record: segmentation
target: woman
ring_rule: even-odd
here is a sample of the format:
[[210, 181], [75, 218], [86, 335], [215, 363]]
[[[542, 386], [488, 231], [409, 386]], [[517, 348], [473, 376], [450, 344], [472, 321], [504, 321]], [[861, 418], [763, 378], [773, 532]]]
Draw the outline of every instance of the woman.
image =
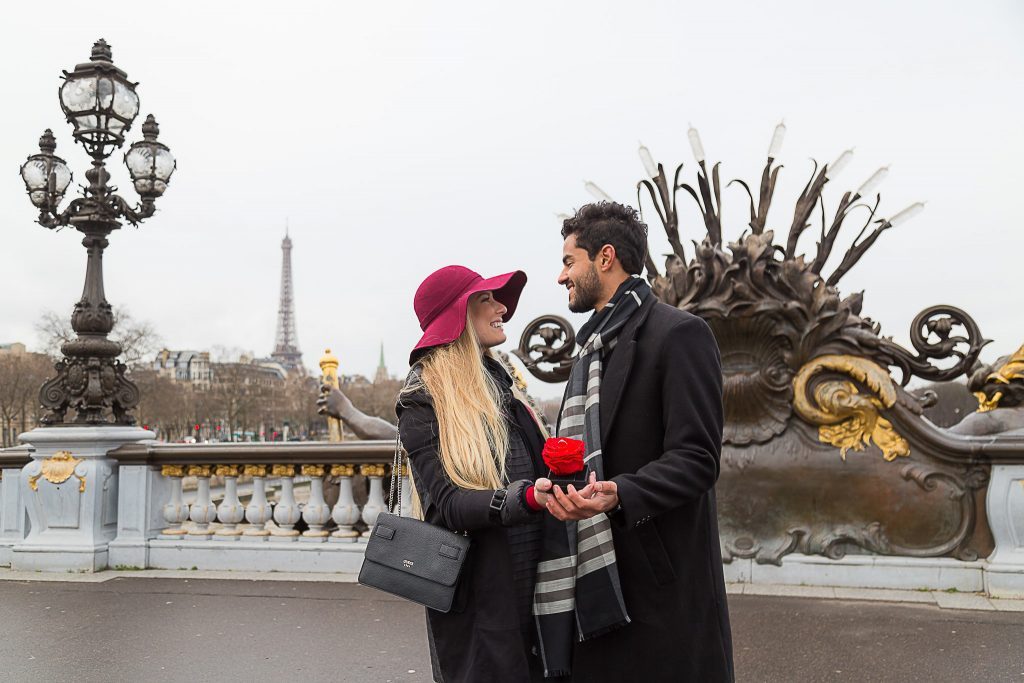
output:
[[448, 614], [427, 609], [428, 633], [435, 680], [447, 682], [515, 682], [543, 680], [539, 660], [532, 651], [536, 640], [530, 608], [541, 547], [541, 511], [532, 484], [544, 471], [541, 458], [543, 434], [531, 411], [515, 396], [514, 380], [489, 350], [507, 340], [502, 326], [513, 314], [527, 276], [519, 271], [487, 279], [462, 266], [446, 266], [427, 277], [416, 292], [414, 307], [424, 335], [410, 355], [411, 372], [396, 407], [401, 438], [408, 454], [415, 491], [414, 507], [427, 522], [468, 534], [472, 543], [459, 582], [452, 610]]

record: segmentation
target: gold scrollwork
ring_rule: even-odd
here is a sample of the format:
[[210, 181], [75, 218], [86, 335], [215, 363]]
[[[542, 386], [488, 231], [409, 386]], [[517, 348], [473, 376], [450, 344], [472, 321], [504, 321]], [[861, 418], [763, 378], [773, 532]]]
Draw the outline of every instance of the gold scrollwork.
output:
[[360, 474], [367, 477], [383, 477], [385, 474], [385, 466], [382, 464], [363, 464], [359, 466]]
[[294, 465], [282, 464], [272, 465], [271, 471], [271, 475], [275, 477], [295, 477], [296, 469]]
[[228, 477], [235, 477], [239, 476], [239, 467], [236, 465], [217, 465], [214, 472], [217, 476]]
[[314, 477], [323, 477], [325, 474], [325, 469], [324, 465], [315, 464], [301, 465], [301, 474], [305, 476]]
[[[896, 388], [888, 372], [872, 361], [859, 357], [840, 355], [825, 355], [812, 360], [803, 366], [794, 379], [794, 409], [806, 421], [819, 427], [819, 441], [838, 447], [844, 461], [848, 450], [861, 451], [873, 441], [881, 449], [885, 461], [892, 461], [901, 456], [909, 456], [910, 445], [879, 412], [893, 406], [896, 401]], [[871, 391], [873, 395], [862, 395], [855, 383], [847, 380], [825, 380], [814, 388], [812, 404], [808, 388], [813, 377], [825, 371], [844, 373]]]
[[73, 475], [79, 480], [79, 492], [86, 492], [86, 478], [75, 473], [75, 468], [82, 460], [73, 457], [70, 451], [59, 451], [43, 461], [40, 466], [40, 473], [29, 477], [29, 486], [34, 491], [38, 491], [38, 479], [42, 477], [52, 484], [58, 485], [64, 483]]
[[977, 412], [988, 412], [997, 408], [999, 403], [1003, 396], [1003, 392], [996, 391], [990, 399], [985, 393], [980, 391], [973, 394], [978, 399], [979, 405]]
[[336, 464], [331, 467], [330, 472], [331, 476], [353, 477], [355, 473], [355, 467], [350, 464]]
[[267, 469], [266, 465], [245, 465], [243, 468], [243, 474], [254, 477], [267, 477]]
[[[1024, 344], [1003, 364], [998, 367], [986, 377], [985, 382], [997, 384], [1007, 385], [1016, 380], [1024, 379]], [[1004, 394], [1000, 391], [996, 391], [990, 399], [983, 391], [973, 393], [980, 403], [977, 412], [986, 412], [996, 409]]]
[[165, 477], [185, 477], [185, 470], [183, 465], [162, 465], [161, 470], [161, 474]]
[[207, 465], [189, 465], [187, 469], [187, 473], [189, 476], [202, 477], [211, 477], [211, 466]]

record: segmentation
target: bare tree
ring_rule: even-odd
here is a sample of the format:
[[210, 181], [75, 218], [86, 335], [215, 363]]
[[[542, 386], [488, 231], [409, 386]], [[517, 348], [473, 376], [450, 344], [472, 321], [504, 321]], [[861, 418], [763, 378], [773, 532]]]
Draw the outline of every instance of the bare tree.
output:
[[132, 378], [140, 390], [141, 398], [136, 415], [139, 423], [155, 431], [160, 439], [167, 441], [180, 441], [193, 432], [194, 421], [198, 413], [196, 406], [198, 395], [189, 384], [176, 382], [150, 369], [139, 368], [132, 373]]
[[356, 407], [362, 412], [368, 415], [381, 418], [393, 423], [397, 422], [395, 406], [398, 395], [404, 384], [403, 380], [389, 379], [373, 383], [354, 383], [346, 384], [342, 389]]
[[[151, 356], [161, 347], [161, 339], [151, 322], [136, 320], [125, 307], [113, 307], [114, 325], [109, 337], [122, 345], [121, 359], [132, 369], [137, 368], [143, 360]], [[35, 327], [43, 352], [54, 358], [59, 357], [61, 344], [75, 338], [76, 334], [72, 328], [69, 315], [63, 315], [51, 310], [43, 312]]]
[[53, 375], [53, 367], [49, 358], [44, 354], [30, 353], [5, 353], [0, 356], [0, 446], [5, 447], [15, 445], [17, 433], [26, 431], [36, 424], [41, 416], [41, 409], [38, 397], [40, 388], [49, 375]]

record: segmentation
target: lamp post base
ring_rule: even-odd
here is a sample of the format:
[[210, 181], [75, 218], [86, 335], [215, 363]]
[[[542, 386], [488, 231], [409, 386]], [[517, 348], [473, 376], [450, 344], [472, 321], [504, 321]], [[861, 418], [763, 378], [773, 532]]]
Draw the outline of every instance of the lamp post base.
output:
[[33, 448], [32, 461], [22, 469], [19, 485], [30, 523], [30, 530], [25, 539], [11, 549], [11, 567], [16, 570], [89, 572], [104, 569], [108, 564], [109, 543], [116, 536], [118, 516], [118, 482], [116, 461], [107, 457], [108, 452], [124, 444], [152, 440], [155, 436], [147, 430], [130, 427], [67, 427], [40, 427], [18, 437]]

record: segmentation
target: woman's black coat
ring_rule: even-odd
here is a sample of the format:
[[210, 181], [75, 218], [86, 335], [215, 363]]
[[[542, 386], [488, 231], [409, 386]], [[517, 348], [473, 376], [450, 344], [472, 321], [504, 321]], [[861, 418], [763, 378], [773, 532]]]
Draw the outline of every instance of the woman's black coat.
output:
[[605, 477], [616, 482], [622, 510], [610, 516], [624, 602], [632, 623], [606, 635], [576, 644], [572, 680], [597, 682], [614, 681], [733, 681], [732, 645], [720, 550], [714, 487], [719, 471], [723, 418], [721, 366], [717, 344], [708, 325], [699, 318], [657, 301], [652, 295], [623, 329], [606, 363], [601, 381], [600, 416]]
[[[400, 434], [411, 463], [411, 470], [426, 521], [452, 530], [469, 532], [471, 546], [458, 586], [452, 611], [447, 614], [428, 609], [427, 616], [435, 672], [440, 668], [444, 683], [509, 682], [529, 681], [527, 653], [530, 644], [524, 643], [517, 614], [507, 530], [489, 519], [489, 507], [494, 490], [475, 491], [456, 487], [446, 476], [439, 458], [438, 423], [431, 398], [424, 389], [401, 396], [397, 407]], [[511, 428], [519, 429], [533, 458], [536, 471], [542, 474], [542, 437], [528, 410], [513, 398]]]

